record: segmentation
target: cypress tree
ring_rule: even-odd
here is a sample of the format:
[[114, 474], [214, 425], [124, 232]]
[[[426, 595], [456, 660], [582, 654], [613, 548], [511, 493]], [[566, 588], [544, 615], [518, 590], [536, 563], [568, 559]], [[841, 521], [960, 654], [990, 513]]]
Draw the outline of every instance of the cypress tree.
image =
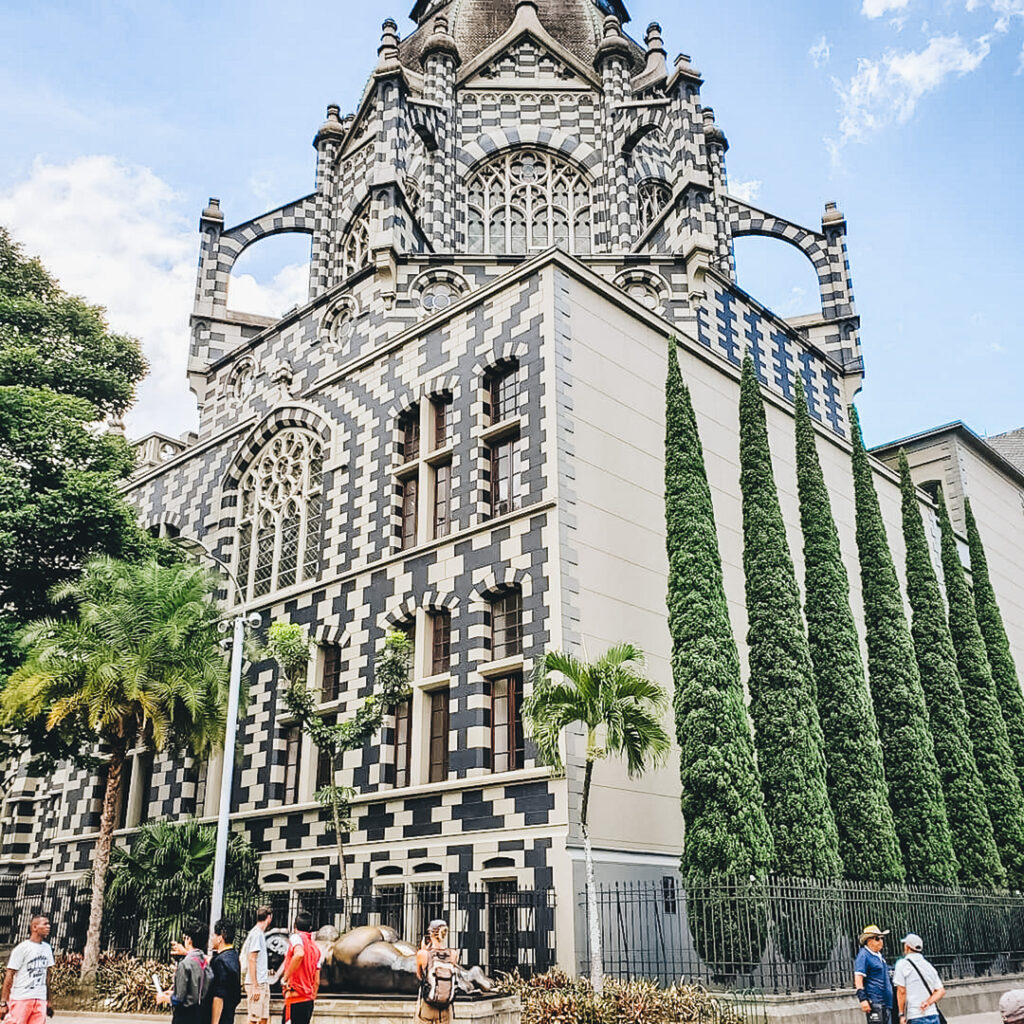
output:
[[796, 463], [805, 568], [805, 613], [810, 651], [815, 674], [817, 704], [822, 731], [828, 738], [825, 748], [828, 792], [836, 823], [845, 878], [895, 883], [903, 879], [904, 871], [888, 796], [877, 726], [864, 671], [857, 632], [849, 601], [849, 582], [817, 451], [815, 431], [803, 396], [796, 401]]
[[[671, 637], [675, 720], [679, 747], [685, 829], [681, 869], [686, 882], [689, 919], [699, 953], [723, 976], [751, 969], [760, 959], [767, 939], [766, 878], [772, 862], [772, 845], [744, 700], [739, 657], [728, 614], [714, 514], [695, 414], [678, 366], [675, 341], [670, 342], [666, 402], [665, 500], [667, 549], [669, 565], [668, 614]], [[732, 898], [719, 883], [727, 881], [736, 884]]]
[[859, 551], [868, 658], [869, 684], [878, 725], [891, 804], [908, 879], [914, 882], [950, 885], [956, 882], [958, 870], [946, 814], [940, 778], [913, 643], [904, 612], [899, 582], [884, 526], [869, 458], [864, 448], [856, 410], [850, 406], [857, 545]]
[[1020, 785], [1024, 790], [1024, 699], [1001, 614], [990, 579], [987, 558], [969, 499], [965, 503], [965, 510], [975, 606], [1008, 736], [1015, 759], [1015, 767]]
[[912, 610], [912, 634], [944, 791], [947, 815], [959, 866], [959, 880], [969, 886], [988, 887], [1005, 885], [1005, 878], [985, 800], [985, 791], [977, 769], [953, 642], [935, 569], [931, 557], [916, 492], [905, 453], [900, 451], [903, 527], [906, 549], [906, 587]]
[[976, 763], [985, 789], [988, 809], [1000, 855], [1010, 883], [1017, 888], [1024, 887], [1024, 803], [1006, 728], [998, 700], [985, 646], [944, 499], [940, 494], [938, 504], [942, 541], [942, 562], [949, 613], [949, 625], [955, 649], [974, 746]]
[[778, 874], [807, 878], [837, 879], [842, 873], [836, 826], [826, 787], [823, 737], [816, 706], [813, 669], [801, 612], [799, 593], [772, 469], [764, 405], [752, 358], [748, 354], [743, 360], [740, 397], [740, 480], [743, 506], [744, 560], [748, 633], [750, 707], [767, 816], [774, 843], [774, 868]]
[[682, 859], [683, 876], [694, 881], [766, 875], [772, 863], [772, 842], [766, 820], [760, 782], [744, 700], [739, 657], [728, 614], [713, 507], [696, 420], [688, 390], [681, 378], [674, 341], [670, 346], [667, 388], [666, 431], [666, 524], [669, 567], [668, 610], [673, 647], [674, 709], [681, 759], [682, 807], [686, 828]]

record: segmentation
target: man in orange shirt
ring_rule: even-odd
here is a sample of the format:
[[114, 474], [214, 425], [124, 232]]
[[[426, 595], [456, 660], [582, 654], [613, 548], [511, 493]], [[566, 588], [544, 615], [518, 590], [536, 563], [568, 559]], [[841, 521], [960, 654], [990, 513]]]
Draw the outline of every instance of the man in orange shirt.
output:
[[320, 972], [323, 956], [311, 933], [312, 919], [307, 912], [301, 911], [296, 916], [286, 955], [282, 980], [282, 991], [285, 1001], [284, 1024], [310, 1024], [320, 983]]

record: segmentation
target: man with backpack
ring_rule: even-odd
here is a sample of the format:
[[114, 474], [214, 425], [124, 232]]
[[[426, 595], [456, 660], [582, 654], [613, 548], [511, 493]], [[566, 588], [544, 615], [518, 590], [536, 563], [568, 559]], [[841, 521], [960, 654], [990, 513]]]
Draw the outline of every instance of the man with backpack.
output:
[[310, 1024], [320, 983], [320, 970], [323, 958], [322, 952], [311, 934], [312, 918], [306, 911], [300, 911], [295, 917], [293, 933], [290, 937], [289, 944], [284, 963], [282, 979], [282, 993], [285, 1001], [284, 1024]]
[[204, 997], [212, 980], [212, 974], [204, 950], [209, 933], [208, 927], [191, 921], [184, 926], [181, 950], [184, 955], [176, 967], [172, 989], [157, 996], [157, 1003], [172, 1005], [172, 1024], [201, 1024], [201, 1009]]
[[458, 968], [456, 952], [448, 947], [448, 926], [444, 920], [432, 920], [428, 927], [428, 944], [417, 952], [416, 960], [417, 976], [420, 981], [420, 990], [415, 1021], [419, 1024], [450, 1024], [454, 1018], [452, 1006], [456, 996], [456, 985]]

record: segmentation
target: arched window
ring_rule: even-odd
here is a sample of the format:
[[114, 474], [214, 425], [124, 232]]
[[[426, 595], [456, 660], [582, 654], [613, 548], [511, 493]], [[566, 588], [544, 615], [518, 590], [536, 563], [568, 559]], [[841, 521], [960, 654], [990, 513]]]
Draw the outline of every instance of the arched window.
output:
[[647, 230], [661, 212], [668, 204], [671, 198], [671, 193], [665, 182], [658, 180], [648, 180], [641, 183], [638, 188], [639, 222], [641, 233]]
[[246, 594], [258, 598], [316, 576], [319, 564], [323, 503], [323, 450], [321, 440], [309, 431], [301, 428], [290, 428], [275, 435], [262, 449], [242, 479], [240, 495], [238, 578]]
[[370, 225], [370, 204], [368, 200], [353, 220], [343, 243], [342, 252], [343, 276], [348, 277], [369, 264], [370, 260], [369, 233]]
[[592, 221], [590, 182], [582, 172], [566, 160], [543, 151], [518, 149], [505, 152], [490, 160], [470, 177], [467, 186], [467, 239], [469, 252], [520, 255], [557, 245], [574, 254], [589, 254], [592, 247]]

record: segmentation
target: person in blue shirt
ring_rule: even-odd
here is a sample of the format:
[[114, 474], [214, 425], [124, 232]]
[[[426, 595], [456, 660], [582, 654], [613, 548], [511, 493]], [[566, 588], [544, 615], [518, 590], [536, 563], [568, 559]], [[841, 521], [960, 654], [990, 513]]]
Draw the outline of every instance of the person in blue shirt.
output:
[[862, 1010], [869, 1015], [877, 1014], [871, 1024], [894, 1024], [892, 1015], [893, 991], [889, 967], [882, 953], [885, 937], [889, 934], [888, 930], [883, 931], [876, 925], [868, 925], [859, 936], [860, 948], [854, 964], [855, 990]]

